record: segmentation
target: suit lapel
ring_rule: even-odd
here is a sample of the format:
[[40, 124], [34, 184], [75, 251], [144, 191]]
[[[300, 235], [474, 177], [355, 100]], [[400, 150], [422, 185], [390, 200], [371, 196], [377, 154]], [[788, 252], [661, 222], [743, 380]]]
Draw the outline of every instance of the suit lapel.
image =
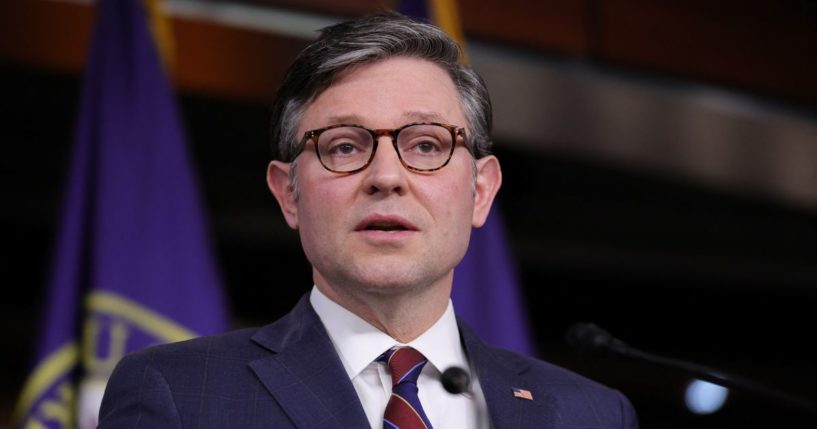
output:
[[320, 320], [305, 296], [289, 315], [275, 323], [263, 328], [253, 337], [253, 341], [274, 353], [270, 356], [250, 362], [250, 366], [262, 383], [284, 410], [298, 428], [335, 428], [368, 427], [368, 421], [354, 389]]
[[[549, 428], [554, 427], [554, 421], [558, 418], [553, 411], [553, 396], [547, 387], [539, 385], [531, 385], [523, 375], [530, 368], [530, 363], [514, 354], [502, 352], [489, 347], [463, 322], [459, 320], [460, 332], [464, 346], [478, 378], [481, 389], [484, 394], [494, 429], [510, 429], [524, 427]], [[532, 394], [532, 400], [514, 396], [514, 388], [526, 390]]]

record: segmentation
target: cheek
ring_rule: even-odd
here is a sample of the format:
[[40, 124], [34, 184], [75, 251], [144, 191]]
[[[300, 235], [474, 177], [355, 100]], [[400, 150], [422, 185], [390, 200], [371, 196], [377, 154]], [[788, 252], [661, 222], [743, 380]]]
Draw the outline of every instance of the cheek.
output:
[[315, 226], [319, 226], [322, 222], [321, 215], [326, 209], [326, 199], [322, 194], [321, 187], [312, 180], [304, 180], [299, 178], [299, 198], [297, 202], [297, 207], [299, 215], [299, 223], [302, 234], [305, 229], [308, 233], [313, 230]]
[[352, 217], [351, 213], [354, 207], [354, 195], [355, 183], [350, 180], [340, 180], [336, 177], [328, 177], [315, 175], [311, 178], [305, 178], [301, 183], [300, 199], [298, 203], [299, 221], [301, 233], [303, 238], [308, 238], [314, 241], [330, 241], [333, 237], [349, 228], [349, 221]]
[[338, 247], [342, 245], [342, 241], [337, 232], [342, 230], [340, 223], [341, 216], [336, 209], [337, 205], [331, 200], [329, 195], [323, 195], [317, 192], [307, 194], [302, 193], [298, 207], [299, 215], [299, 233], [302, 247], [307, 258], [313, 265], [323, 265], [325, 260], [331, 255], [336, 254]]
[[460, 235], [464, 231], [470, 231], [474, 203], [470, 183], [465, 181], [458, 181], [449, 186], [440, 188], [440, 192], [430, 197], [430, 201], [436, 206], [437, 211], [445, 223], [447, 231], [446, 236]]
[[319, 230], [325, 228], [326, 226], [336, 222], [340, 219], [339, 207], [343, 207], [343, 203], [337, 200], [337, 196], [329, 192], [314, 192], [307, 196], [302, 194], [299, 204], [299, 211], [302, 215], [302, 224], [304, 228], [310, 226], [314, 229]]

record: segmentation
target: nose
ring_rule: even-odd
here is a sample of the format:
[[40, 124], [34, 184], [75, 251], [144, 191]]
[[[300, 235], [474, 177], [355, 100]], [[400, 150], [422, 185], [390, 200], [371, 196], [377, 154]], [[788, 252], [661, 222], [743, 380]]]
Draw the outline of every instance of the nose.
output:
[[408, 172], [402, 164], [389, 136], [380, 136], [378, 139], [378, 146], [375, 154], [370, 164], [363, 172], [365, 174], [364, 185], [367, 193], [371, 195], [379, 194], [388, 195], [394, 193], [402, 196], [407, 191], [407, 176]]

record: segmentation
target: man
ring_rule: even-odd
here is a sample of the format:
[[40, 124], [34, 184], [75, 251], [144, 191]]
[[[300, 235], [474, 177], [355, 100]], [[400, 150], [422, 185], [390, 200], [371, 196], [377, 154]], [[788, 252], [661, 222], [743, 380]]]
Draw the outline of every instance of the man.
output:
[[[289, 226], [299, 232], [304, 251], [313, 268], [314, 289], [286, 317], [265, 327], [152, 348], [126, 357], [111, 377], [100, 413], [100, 427], [291, 428], [635, 428], [634, 411], [623, 395], [557, 367], [485, 345], [455, 316], [450, 300], [454, 266], [464, 257], [472, 227], [483, 225], [502, 180], [498, 160], [489, 153], [491, 108], [484, 82], [460, 60], [459, 47], [438, 29], [392, 13], [382, 13], [324, 29], [320, 39], [305, 49], [290, 68], [273, 107], [272, 131], [275, 159], [268, 167], [267, 180]], [[444, 392], [440, 373], [451, 367], [464, 368], [472, 381], [462, 394]]]

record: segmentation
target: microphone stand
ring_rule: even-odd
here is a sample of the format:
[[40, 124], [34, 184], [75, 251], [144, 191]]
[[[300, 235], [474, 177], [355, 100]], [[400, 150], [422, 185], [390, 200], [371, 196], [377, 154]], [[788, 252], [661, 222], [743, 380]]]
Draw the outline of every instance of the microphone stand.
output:
[[569, 345], [581, 354], [606, 353], [647, 362], [661, 366], [686, 372], [700, 379], [732, 389], [747, 392], [813, 413], [817, 415], [817, 405], [813, 402], [760, 384], [754, 381], [713, 368], [674, 358], [667, 357], [647, 352], [631, 347], [597, 326], [589, 323], [579, 323], [570, 327], [567, 332], [566, 338]]

